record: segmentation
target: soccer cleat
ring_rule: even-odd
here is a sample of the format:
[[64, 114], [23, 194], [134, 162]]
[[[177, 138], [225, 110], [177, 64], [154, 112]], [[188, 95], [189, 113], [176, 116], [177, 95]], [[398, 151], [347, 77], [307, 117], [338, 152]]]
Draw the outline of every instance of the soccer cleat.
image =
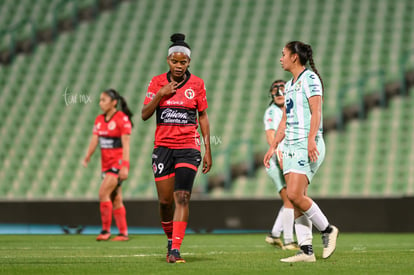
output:
[[300, 248], [296, 242], [293, 242], [283, 245], [282, 249], [285, 250], [300, 250]]
[[336, 242], [338, 235], [339, 231], [337, 227], [331, 225], [332, 231], [331, 233], [323, 233], [322, 235], [323, 247], [324, 245], [323, 251], [322, 258], [325, 259], [329, 257], [334, 253], [336, 246]]
[[171, 251], [172, 244], [172, 240], [169, 239], [167, 245], [167, 251], [166, 260], [168, 264], [169, 262], [169, 258]]
[[127, 235], [119, 234], [114, 238], [113, 237], [112, 241], [128, 241], [129, 239], [129, 237]]
[[275, 246], [276, 247], [283, 248], [283, 244], [280, 238], [279, 237], [275, 237], [270, 234], [266, 236], [265, 241], [270, 244]]
[[300, 262], [316, 262], [316, 258], [313, 252], [311, 255], [306, 254], [302, 251], [299, 251], [296, 255], [286, 258], [281, 259], [280, 261], [283, 262], [287, 263]]
[[182, 257], [181, 259], [180, 253], [178, 249], [174, 249], [170, 251], [170, 254], [168, 259], [168, 263], [185, 263], [185, 261]]
[[98, 241], [105, 241], [109, 240], [110, 236], [111, 236], [110, 232], [104, 230], [102, 231], [101, 232], [96, 239]]

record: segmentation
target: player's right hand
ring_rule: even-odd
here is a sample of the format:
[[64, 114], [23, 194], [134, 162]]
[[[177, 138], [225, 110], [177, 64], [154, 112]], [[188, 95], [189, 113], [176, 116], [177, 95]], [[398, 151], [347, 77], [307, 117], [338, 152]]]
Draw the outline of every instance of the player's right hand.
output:
[[82, 165], [86, 168], [88, 164], [89, 160], [90, 162], [90, 157], [85, 157], [83, 161], [82, 160]]
[[177, 88], [177, 82], [173, 81], [165, 85], [161, 88], [159, 92], [161, 95], [162, 96], [167, 96], [171, 95], [175, 93]]
[[270, 160], [275, 152], [275, 151], [271, 146], [265, 155], [264, 158], [264, 164], [266, 168], [269, 168], [270, 166]]

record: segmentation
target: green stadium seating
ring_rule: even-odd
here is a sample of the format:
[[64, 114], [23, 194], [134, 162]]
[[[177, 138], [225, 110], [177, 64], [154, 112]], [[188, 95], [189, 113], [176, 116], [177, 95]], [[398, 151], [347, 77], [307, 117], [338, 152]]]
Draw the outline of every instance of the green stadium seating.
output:
[[[286, 4], [271, 0], [191, 1], [143, 0], [123, 2], [113, 11], [100, 14], [95, 21], [80, 24], [74, 32], [61, 34], [53, 44], [40, 44], [32, 55], [17, 56], [9, 67], [0, 67], [1, 115], [0, 179], [8, 184], [0, 186], [0, 198], [29, 199], [97, 198], [100, 181], [99, 151], [95, 154], [88, 168], [83, 168], [80, 164], [88, 146], [94, 119], [99, 112], [99, 93], [110, 86], [117, 89], [124, 95], [135, 114], [132, 137], [130, 179], [124, 184], [125, 198], [152, 198], [156, 197], [151, 166], [151, 154], [155, 127], [154, 117], [146, 122], [141, 121], [140, 112], [147, 86], [152, 76], [165, 72], [168, 68], [165, 60], [170, 35], [175, 32], [184, 32], [193, 50], [191, 72], [205, 79], [208, 97], [211, 134], [221, 142], [213, 145], [214, 164], [211, 176], [225, 173], [228, 166], [222, 152], [238, 141], [251, 140], [254, 152], [265, 152], [267, 147], [263, 129], [263, 114], [268, 102], [268, 87], [275, 78], [289, 79], [289, 74], [280, 69], [279, 58], [284, 44], [291, 40], [302, 40], [312, 44], [316, 63], [325, 83], [324, 116], [331, 117], [337, 114], [339, 106], [358, 103], [359, 94], [366, 94], [381, 89], [376, 74], [369, 78], [362, 91], [356, 84], [363, 75], [385, 69], [385, 81], [399, 81], [400, 74], [399, 60], [408, 46], [414, 43], [413, 14], [414, 5], [411, 0], [391, 1], [344, 1], [340, 3], [324, 0], [303, 1], [293, 0]], [[354, 121], [347, 125], [344, 132], [333, 132], [326, 135], [327, 156], [324, 163], [308, 190], [317, 196], [394, 196], [414, 193], [412, 159], [411, 155], [412, 126], [407, 124], [412, 116], [413, 91], [408, 100], [397, 99], [386, 109], [376, 109], [363, 121]], [[43, 27], [51, 27], [52, 9], [59, 1], [46, 1], [24, 2], [5, 0], [0, 5], [0, 27], [4, 28], [23, 19], [31, 18]], [[262, 168], [252, 177], [239, 177], [226, 189], [217, 188], [207, 195], [213, 197], [278, 197], [273, 185]], [[247, 160], [249, 151], [245, 143], [234, 150], [230, 158], [231, 163], [239, 163]], [[198, 175], [193, 196], [204, 196], [206, 177]], [[76, 102], [66, 105], [64, 96], [65, 90], [78, 97]], [[346, 84], [352, 84], [342, 102], [338, 102], [338, 93]], [[64, 18], [70, 15], [72, 5], [67, 5], [58, 16]], [[95, 0], [79, 1], [79, 8], [94, 5]], [[92, 103], [80, 103], [80, 94], [91, 96]], [[414, 68], [414, 58], [410, 55], [405, 69]], [[303, 14], [301, 21], [289, 14]], [[391, 121], [398, 121], [398, 126], [388, 127]], [[174, 4], [184, 8], [179, 11], [172, 8]], [[0, 50], [8, 42], [2, 39]]]

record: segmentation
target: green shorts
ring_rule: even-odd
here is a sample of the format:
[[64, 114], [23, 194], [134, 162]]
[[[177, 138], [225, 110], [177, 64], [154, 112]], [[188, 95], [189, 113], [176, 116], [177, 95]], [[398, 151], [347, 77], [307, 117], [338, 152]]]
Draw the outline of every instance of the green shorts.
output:
[[293, 144], [284, 144], [283, 163], [283, 174], [294, 173], [303, 174], [307, 176], [309, 183], [310, 183], [313, 177], [323, 161], [325, 156], [325, 144], [323, 138], [317, 137], [316, 139], [317, 147], [319, 154], [318, 158], [316, 162], [310, 162], [308, 155], [307, 144], [307, 140]]
[[286, 183], [283, 174], [276, 156], [276, 154], [275, 153], [271, 159], [270, 159], [269, 163], [270, 167], [265, 169], [268, 175], [272, 180], [275, 185], [276, 189], [278, 193], [285, 187], [286, 187]]

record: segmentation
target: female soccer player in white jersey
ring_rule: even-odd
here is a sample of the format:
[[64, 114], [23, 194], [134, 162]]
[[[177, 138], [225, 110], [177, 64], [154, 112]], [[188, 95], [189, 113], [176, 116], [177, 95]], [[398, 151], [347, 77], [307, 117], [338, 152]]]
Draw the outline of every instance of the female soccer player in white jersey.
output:
[[[298, 246], [294, 241], [293, 233], [294, 217], [294, 208], [287, 196], [286, 191], [286, 182], [283, 175], [282, 164], [283, 158], [281, 144], [279, 144], [277, 155], [275, 153], [270, 160], [270, 167], [266, 168], [266, 172], [275, 185], [277, 191], [283, 201], [283, 205], [278, 214], [270, 234], [266, 236], [265, 241], [270, 244], [283, 249], [284, 250], [299, 250]], [[269, 91], [272, 98], [270, 103], [264, 114], [264, 122], [267, 144], [272, 145], [275, 133], [282, 118], [284, 106], [284, 102], [285, 80], [277, 80], [272, 83]], [[282, 243], [280, 236], [283, 231], [283, 241]]]
[[[330, 257], [336, 248], [336, 241], [338, 234], [338, 229], [329, 223], [326, 217], [315, 202], [307, 194], [307, 188], [323, 160], [325, 153], [325, 147], [322, 132], [322, 107], [323, 85], [313, 60], [313, 55], [311, 46], [298, 41], [291, 41], [283, 49], [280, 61], [283, 69], [290, 72], [293, 78], [285, 84], [285, 109], [274, 140], [264, 158], [265, 167], [269, 167], [269, 162], [279, 143], [284, 138], [283, 168], [287, 183], [287, 194], [289, 199], [295, 207], [295, 229], [301, 251], [295, 256], [281, 259], [282, 262], [316, 262], [312, 246], [312, 224], [322, 233], [323, 249], [322, 259]], [[304, 67], [308, 61], [312, 71]]]

